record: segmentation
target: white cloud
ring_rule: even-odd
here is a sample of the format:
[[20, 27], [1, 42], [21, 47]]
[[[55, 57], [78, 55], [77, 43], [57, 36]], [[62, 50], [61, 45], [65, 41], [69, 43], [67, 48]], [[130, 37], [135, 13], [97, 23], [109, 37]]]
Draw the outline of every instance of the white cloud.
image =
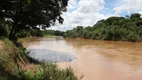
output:
[[138, 13], [142, 14], [142, 11], [138, 11]]
[[77, 0], [69, 0], [68, 4], [68, 8], [67, 6], [68, 10], [72, 10], [76, 8], [78, 3]]
[[[116, 6], [111, 10], [109, 7], [108, 10], [107, 9], [107, 5], [106, 7], [105, 4], [104, 0], [69, 0], [67, 9], [69, 10], [66, 13], [62, 14], [62, 16], [64, 19], [64, 23], [62, 24], [56, 23], [56, 25], [49, 28], [49, 29], [60, 30], [65, 31], [69, 29], [72, 29], [78, 26], [91, 26], [95, 24], [98, 20], [105, 19], [111, 16], [119, 16], [121, 13], [126, 12], [129, 14], [137, 12], [140, 13], [142, 13], [142, 0], [118, 0], [120, 1], [115, 0], [118, 2], [115, 4], [111, 4]], [[103, 10], [111, 11], [113, 11], [113, 10], [116, 12], [109, 14], [101, 13], [99, 12]]]
[[57, 25], [49, 28], [49, 29], [60, 30], [65, 30], [63, 31], [74, 28], [78, 26], [90, 26], [94, 25], [97, 21], [102, 19], [107, 18], [107, 17], [100, 13], [98, 12], [103, 9], [104, 9], [104, 2], [105, 4], [104, 0], [81, 0], [77, 2], [77, 0], [69, 0], [68, 6], [67, 9], [68, 7], [68, 12], [64, 13], [62, 16], [64, 19], [64, 23], [61, 25]]
[[121, 3], [114, 8], [113, 9], [117, 15], [118, 14], [122, 12], [122, 11], [126, 11], [130, 14], [134, 12], [142, 11], [142, 0], [120, 0]]

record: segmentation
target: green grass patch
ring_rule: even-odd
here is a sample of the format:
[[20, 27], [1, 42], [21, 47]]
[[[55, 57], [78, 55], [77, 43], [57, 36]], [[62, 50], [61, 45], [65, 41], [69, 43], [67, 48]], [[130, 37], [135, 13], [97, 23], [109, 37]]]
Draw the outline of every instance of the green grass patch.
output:
[[28, 71], [22, 71], [22, 80], [80, 80], [77, 78], [78, 77], [74, 75], [73, 71], [70, 67], [66, 69], [61, 69], [56, 66], [56, 64], [50, 63], [46, 63], [42, 64], [38, 66], [37, 67], [37, 71], [36, 72]]

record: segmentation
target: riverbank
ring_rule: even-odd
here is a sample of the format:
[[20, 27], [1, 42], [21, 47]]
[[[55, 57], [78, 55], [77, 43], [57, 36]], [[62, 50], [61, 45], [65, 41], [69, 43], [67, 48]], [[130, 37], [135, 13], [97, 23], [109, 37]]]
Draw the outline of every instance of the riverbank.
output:
[[100, 40], [117, 41], [124, 41], [137, 42], [141, 42], [142, 40], [142, 21], [141, 14], [135, 13], [136, 14], [131, 14], [128, 19], [128, 17], [110, 17], [104, 20], [104, 19], [97, 22], [95, 25], [91, 26], [85, 26], [87, 27], [82, 26], [78, 26], [75, 28], [71, 30], [69, 30], [64, 33], [64, 37], [75, 38], [83, 38], [96, 40]]
[[[73, 80], [78, 80], [78, 79], [74, 74], [72, 69], [71, 68], [61, 69], [56, 66], [56, 64], [48, 63], [36, 63], [36, 64], [30, 60], [27, 56], [27, 53], [24, 51], [26, 50], [22, 45], [18, 43], [14, 43], [10, 41], [7, 39], [2, 39], [4, 40], [0, 40], [0, 51], [1, 49], [0, 54], [0, 80], [47, 80], [45, 79], [52, 80], [68, 80], [66, 79]], [[27, 41], [29, 40], [27, 39], [26, 39]]]

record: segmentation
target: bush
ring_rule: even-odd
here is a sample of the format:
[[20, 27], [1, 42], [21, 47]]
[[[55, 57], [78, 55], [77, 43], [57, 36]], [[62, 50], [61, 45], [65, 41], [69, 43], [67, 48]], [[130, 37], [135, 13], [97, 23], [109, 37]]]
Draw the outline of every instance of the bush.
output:
[[21, 76], [21, 80], [79, 80], [74, 74], [72, 69], [70, 67], [64, 70], [65, 69], [61, 69], [57, 68], [57, 66], [55, 64], [51, 63], [46, 63], [42, 64], [37, 67], [37, 71], [36, 72], [28, 71], [22, 71], [21, 74], [22, 72]]
[[0, 38], [1, 38], [5, 37], [3, 38], [8, 37], [9, 33], [9, 28], [6, 26], [4, 26], [0, 25]]

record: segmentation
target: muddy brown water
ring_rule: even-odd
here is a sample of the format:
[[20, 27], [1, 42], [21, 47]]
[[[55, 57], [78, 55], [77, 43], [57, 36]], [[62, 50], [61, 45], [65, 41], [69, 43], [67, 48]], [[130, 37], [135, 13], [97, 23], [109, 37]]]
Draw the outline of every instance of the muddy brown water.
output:
[[[110, 41], [101, 41], [97, 40], [77, 39], [73, 39], [69, 38], [65, 39], [61, 38], [42, 38], [38, 39], [35, 39], [32, 41], [25, 47], [30, 50], [38, 50], [36, 51], [35, 51], [36, 55], [35, 56], [34, 52], [30, 54], [32, 55], [36, 58], [48, 60], [47, 58], [50, 58], [50, 60], [57, 60], [57, 63], [59, 67], [64, 68], [71, 66], [73, 69], [76, 75], [80, 77], [81, 76], [83, 75], [84, 76], [82, 80], [142, 80], [142, 43], [134, 42], [130, 42]], [[47, 57], [48, 55], [49, 52], [51, 57]], [[53, 53], [57, 53], [58, 54], [51, 55]], [[61, 54], [62, 56], [59, 55]], [[61, 57], [61, 61], [60, 59]]]

